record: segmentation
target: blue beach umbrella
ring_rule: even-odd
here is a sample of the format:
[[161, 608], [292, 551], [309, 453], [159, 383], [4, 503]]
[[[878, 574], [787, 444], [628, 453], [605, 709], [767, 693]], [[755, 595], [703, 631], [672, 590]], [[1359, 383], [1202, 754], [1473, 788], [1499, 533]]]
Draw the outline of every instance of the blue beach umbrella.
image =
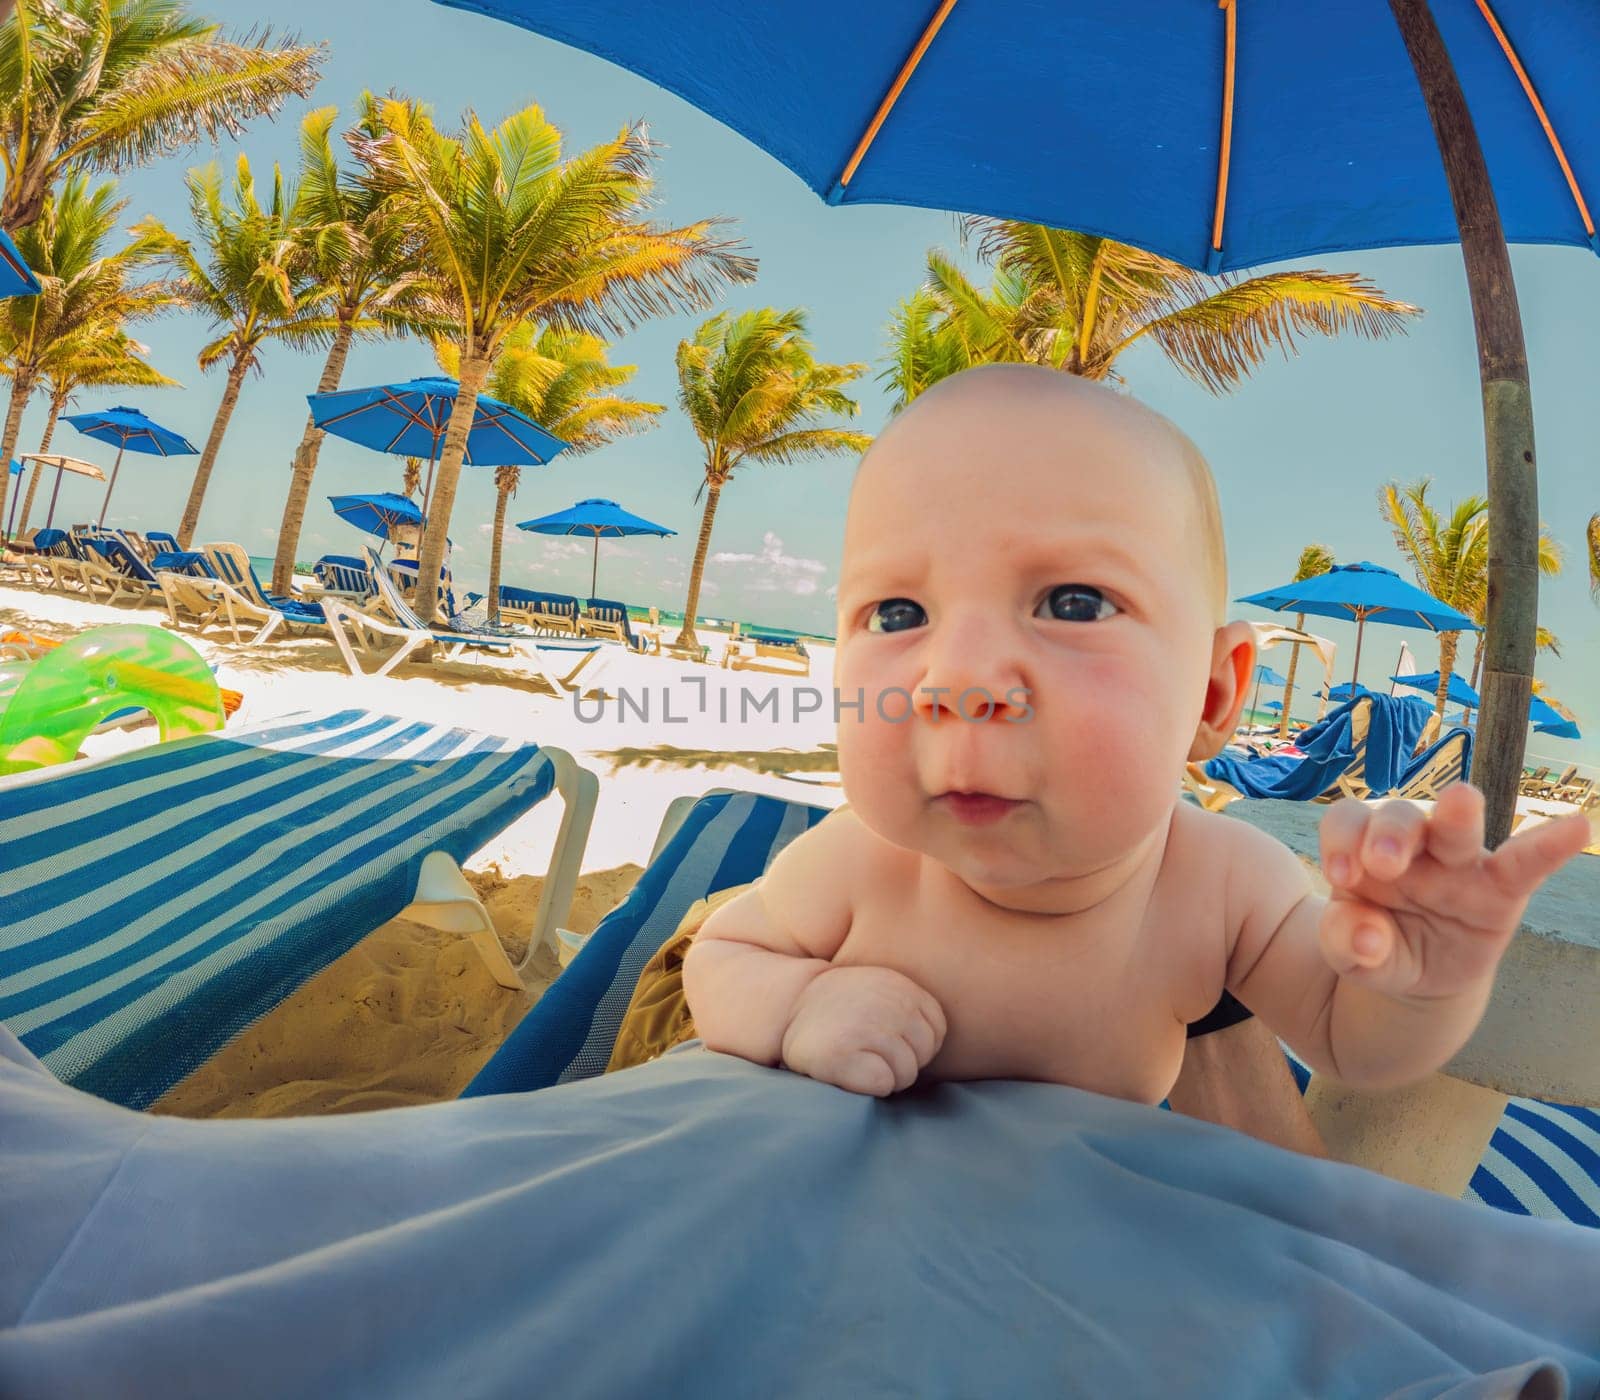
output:
[[[409, 381], [307, 396], [315, 425], [326, 432], [381, 452], [429, 460], [422, 512], [426, 517], [433, 475], [459, 391], [457, 380], [431, 375]], [[486, 395], [479, 394], [464, 461], [468, 465], [543, 465], [568, 445], [519, 411]]]
[[[1533, 608], [1520, 574], [1536, 562], [1538, 517], [1527, 360], [1507, 240], [1600, 248], [1592, 203], [1600, 168], [1600, 105], [1593, 101], [1593, 76], [1600, 67], [1600, 9], [1590, 0], [1324, 0], [1317, 5], [1190, 0], [1125, 0], [1114, 6], [978, 0], [813, 0], [803, 7], [706, 0], [686, 30], [680, 7], [629, 0], [437, 0], [519, 25], [632, 70], [698, 107], [774, 156], [830, 204], [901, 204], [1027, 221], [1119, 240], [1212, 273], [1366, 247], [1460, 243], [1473, 309], [1483, 403], [1490, 512], [1503, 529], [1490, 569], [1490, 668], [1524, 664], [1501, 650], [1500, 618], [1531, 657]], [[1483, 750], [1497, 825], [1508, 826], [1520, 754]]]
[[181, 435], [156, 423], [139, 410], [124, 405], [67, 416], [64, 420], [86, 436], [117, 445], [117, 455], [98, 522], [103, 526], [124, 451], [161, 456], [194, 455], [199, 451]]
[[596, 592], [598, 545], [600, 539], [639, 535], [672, 536], [678, 532], [634, 515], [612, 500], [601, 498], [586, 498], [566, 510], [518, 524], [516, 528], [546, 535], [590, 535], [595, 543], [591, 577], [591, 596]]
[[1471, 618], [1412, 585], [1391, 570], [1366, 562], [1335, 566], [1326, 573], [1240, 598], [1235, 601], [1278, 611], [1293, 611], [1354, 621], [1358, 628], [1352, 683], [1358, 680], [1363, 629], [1367, 620], [1433, 631], [1480, 630]]
[[[1480, 702], [1478, 694], [1459, 674], [1452, 672], [1447, 693], [1447, 701], [1468, 708], [1477, 708]], [[1396, 685], [1421, 691], [1436, 697], [1439, 683], [1439, 672], [1430, 673], [1397, 675], [1390, 678]]]
[[1259, 694], [1262, 684], [1279, 685], [1287, 685], [1287, 678], [1279, 674], [1269, 666], [1259, 662], [1254, 669], [1254, 697], [1250, 707], [1252, 714], [1258, 710]]
[[421, 508], [407, 496], [385, 492], [328, 496], [329, 503], [336, 514], [359, 529], [387, 540], [393, 538], [393, 533], [398, 527], [409, 526], [420, 530], [423, 520]]
[[1529, 721], [1534, 725], [1534, 732], [1555, 737], [1578, 739], [1582, 737], [1576, 722], [1537, 695], [1533, 695], [1530, 701]]
[[14, 243], [4, 230], [0, 228], [0, 297], [26, 296], [37, 295], [41, 292], [41, 286], [37, 278], [24, 261]]

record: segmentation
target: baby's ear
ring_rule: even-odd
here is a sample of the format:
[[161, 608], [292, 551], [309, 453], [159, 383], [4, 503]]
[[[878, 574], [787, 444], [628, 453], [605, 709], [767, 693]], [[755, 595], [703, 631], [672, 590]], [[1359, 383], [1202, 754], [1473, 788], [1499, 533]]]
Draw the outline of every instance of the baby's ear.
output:
[[1248, 622], [1236, 621], [1217, 629], [1214, 637], [1210, 672], [1202, 717], [1188, 756], [1189, 761], [1204, 761], [1219, 753], [1234, 733], [1241, 710], [1248, 697], [1255, 659], [1254, 631]]

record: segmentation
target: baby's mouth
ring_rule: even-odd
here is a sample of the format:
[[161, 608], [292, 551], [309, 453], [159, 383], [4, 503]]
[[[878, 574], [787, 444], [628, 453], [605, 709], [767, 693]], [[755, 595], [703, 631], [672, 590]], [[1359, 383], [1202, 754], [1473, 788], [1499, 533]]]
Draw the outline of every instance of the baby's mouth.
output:
[[949, 791], [934, 798], [935, 806], [947, 812], [962, 824], [974, 826], [993, 824], [1023, 804], [1018, 801], [983, 792]]

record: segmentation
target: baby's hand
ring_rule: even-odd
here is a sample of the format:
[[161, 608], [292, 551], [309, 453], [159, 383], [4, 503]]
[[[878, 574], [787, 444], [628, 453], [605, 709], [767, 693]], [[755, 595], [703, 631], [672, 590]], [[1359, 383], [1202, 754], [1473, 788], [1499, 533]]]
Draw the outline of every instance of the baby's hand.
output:
[[1389, 996], [1434, 999], [1470, 991], [1492, 976], [1534, 890], [1590, 840], [1588, 819], [1580, 814], [1546, 822], [1508, 840], [1492, 854], [1483, 847], [1483, 795], [1463, 782], [1443, 790], [1431, 813], [1405, 800], [1378, 805], [1348, 799], [1333, 806], [1321, 826], [1322, 866], [1333, 892], [1320, 926], [1322, 951], [1337, 974]]
[[929, 993], [898, 971], [880, 967], [840, 966], [825, 970], [810, 983], [798, 999], [782, 1042], [782, 1062], [792, 1070], [856, 1093], [883, 1096], [911, 1087], [920, 1071], [940, 1049], [947, 1030], [943, 1009]]

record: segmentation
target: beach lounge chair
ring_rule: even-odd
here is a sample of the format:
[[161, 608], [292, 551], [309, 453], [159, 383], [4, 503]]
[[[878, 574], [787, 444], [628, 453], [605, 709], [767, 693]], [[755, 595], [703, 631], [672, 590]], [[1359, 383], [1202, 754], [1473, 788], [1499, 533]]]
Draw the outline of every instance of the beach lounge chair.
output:
[[1456, 728], [1416, 758], [1402, 775], [1392, 795], [1413, 800], [1434, 800], [1445, 787], [1466, 779], [1470, 771], [1473, 736], [1466, 728]]
[[466, 1088], [464, 1097], [544, 1088], [601, 1073], [608, 1061], [623, 1017], [643, 967], [674, 932], [690, 905], [714, 892], [757, 879], [782, 847], [827, 815], [827, 809], [749, 793], [720, 790], [698, 798], [681, 798], [669, 807], [647, 868], [624, 902], [600, 923], [577, 955]]
[[579, 620], [580, 604], [576, 597], [522, 588], [501, 584], [499, 608], [501, 621], [527, 626], [543, 634], [571, 636], [580, 636]]
[[273, 609], [279, 613], [284, 624], [290, 627], [320, 628], [324, 621], [321, 605], [296, 597], [286, 597], [270, 594], [261, 583], [245, 550], [238, 544], [224, 542], [206, 545], [203, 550], [215, 577], [236, 590], [258, 609]]
[[750, 630], [743, 635], [753, 644], [753, 653], [744, 654], [736, 640], [731, 640], [724, 654], [722, 665], [727, 669], [806, 677], [810, 675], [810, 658], [804, 644], [797, 639], [784, 639]]
[[649, 642], [632, 631], [627, 606], [619, 601], [594, 598], [585, 601], [585, 611], [580, 621], [580, 626], [586, 635], [619, 642], [633, 652], [644, 654], [650, 649]]
[[370, 596], [374, 590], [366, 563], [359, 557], [329, 555], [318, 559], [313, 566], [312, 573], [322, 588], [322, 597], [333, 596], [361, 601]]
[[[322, 716], [302, 715], [0, 780], [0, 908], [0, 1019], [64, 1081], [130, 1107], [145, 1108], [245, 1027], [382, 923], [400, 914], [470, 938], [499, 984], [520, 991], [528, 960], [568, 911], [592, 817], [598, 781], [559, 749], [351, 709]], [[458, 864], [554, 790], [566, 805], [526, 957], [513, 965]]]
[[[463, 1097], [529, 1091], [603, 1073], [640, 973], [696, 900], [760, 877], [778, 850], [827, 815], [827, 809], [745, 792], [719, 790], [698, 798], [681, 798], [670, 805], [646, 869], [625, 901], [603, 919], [573, 960], [463, 1091]], [[1600, 1112], [1513, 1098], [1466, 1192], [1466, 1197], [1511, 1212], [1600, 1226]], [[1308, 1071], [1290, 1058], [1301, 1091], [1308, 1087]]]
[[1394, 789], [1411, 764], [1417, 738], [1426, 724], [1427, 710], [1402, 699], [1366, 694], [1341, 704], [1295, 739], [1304, 756], [1274, 754], [1246, 759], [1222, 755], [1202, 765], [1188, 765], [1183, 776], [1186, 790], [1207, 810], [1219, 810], [1240, 795], [1301, 801], [1334, 801], [1344, 796], [1385, 795]]
[[530, 632], [477, 625], [459, 617], [442, 626], [426, 627], [398, 590], [397, 585], [369, 549], [369, 571], [377, 590], [372, 605], [360, 611], [337, 599], [327, 599], [325, 607], [334, 621], [330, 630], [351, 673], [363, 674], [356, 651], [377, 652], [379, 637], [397, 638], [400, 649], [386, 660], [376, 673], [385, 675], [425, 642], [443, 645], [446, 659], [456, 659], [478, 651], [514, 657], [530, 664], [556, 695], [595, 687], [606, 670], [608, 661], [601, 643], [540, 639]]

